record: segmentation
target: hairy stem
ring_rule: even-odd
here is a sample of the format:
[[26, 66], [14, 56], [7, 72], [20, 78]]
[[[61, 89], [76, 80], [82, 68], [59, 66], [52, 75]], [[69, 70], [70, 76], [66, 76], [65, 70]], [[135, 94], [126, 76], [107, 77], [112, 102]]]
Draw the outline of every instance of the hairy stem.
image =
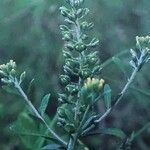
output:
[[121, 92], [118, 96], [116, 100], [115, 99], [115, 104], [102, 115], [99, 119], [95, 120], [95, 123], [99, 123], [100, 122], [108, 116], [112, 110], [116, 107], [123, 97], [131, 84], [135, 78], [136, 76], [136, 75], [140, 69], [141, 68], [141, 64], [142, 64], [144, 59], [142, 58], [144, 58], [146, 54], [145, 51], [141, 51], [141, 54], [138, 60], [137, 67], [135, 67], [129, 79], [128, 80], [127, 84], [126, 84]]
[[50, 133], [56, 140], [64, 146], [66, 147], [67, 145], [67, 143], [58, 136], [49, 126], [44, 119], [39, 113], [36, 108], [35, 108], [31, 102], [28, 98], [24, 91], [22, 89], [17, 80], [17, 78], [14, 82], [15, 87], [18, 91], [20, 94], [24, 99], [28, 105], [37, 117], [43, 122]]
[[99, 119], [95, 120], [95, 123], [99, 123], [109, 115], [112, 110], [116, 107], [123, 97], [128, 89], [130, 85], [133, 81], [134, 80], [137, 73], [139, 69], [139, 67], [134, 68], [134, 70], [131, 75], [131, 76], [128, 81], [126, 85], [125, 85], [123, 89], [119, 95], [119, 96], [116, 101], [114, 105], [103, 114]]
[[[77, 129], [76, 133], [74, 134], [72, 144], [68, 150], [75, 150], [76, 144], [78, 140], [78, 136], [79, 137], [81, 133], [81, 129], [83, 125], [83, 124], [85, 121], [85, 120], [90, 108], [90, 105], [88, 105], [83, 116], [79, 126]], [[71, 138], [72, 138], [72, 137], [71, 136]]]

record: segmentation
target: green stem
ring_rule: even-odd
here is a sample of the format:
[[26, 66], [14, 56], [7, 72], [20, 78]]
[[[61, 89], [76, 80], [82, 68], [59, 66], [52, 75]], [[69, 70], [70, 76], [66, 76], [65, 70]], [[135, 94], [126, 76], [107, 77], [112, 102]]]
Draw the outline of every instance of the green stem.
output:
[[27, 96], [22, 89], [19, 84], [17, 79], [15, 79], [14, 83], [15, 87], [24, 99], [34, 113], [45, 125], [52, 136], [61, 144], [66, 147], [67, 145], [67, 143], [63, 140], [52, 130], [44, 119], [39, 113], [28, 98]]
[[121, 92], [118, 96], [116, 100], [114, 105], [103, 114], [99, 119], [95, 120], [95, 123], [99, 123], [103, 120], [108, 116], [108, 113], [109, 115], [111, 111], [112, 113], [112, 111], [118, 104], [122, 99], [129, 87], [135, 78], [139, 70], [140, 68], [141, 70], [141, 64], [143, 63], [143, 59], [145, 55], [145, 54], [146, 53], [142, 52], [138, 60], [138, 63], [136, 64], [138, 64], [134, 69], [129, 79], [128, 80], [128, 81]]
[[114, 107], [112, 107], [105, 112], [99, 119], [95, 120], [95, 123], [99, 123], [108, 116], [109, 113], [110, 115], [110, 111], [111, 113], [114, 108], [115, 107], [116, 107], [121, 100], [125, 94], [130, 85], [133, 81], [138, 71], [138, 67], [136, 68], [135, 68], [130, 78], [127, 83], [124, 87], [120, 94], [119, 95], [119, 96], [116, 101], [114, 105], [112, 106]]
[[71, 139], [73, 140], [71, 146], [70, 145], [69, 149], [66, 150], [75, 150], [77, 141], [78, 141], [78, 137], [79, 137], [82, 131], [81, 130], [82, 127], [84, 123], [87, 116], [88, 112], [90, 108], [90, 105], [88, 105], [83, 116], [79, 126], [77, 129], [76, 133], [72, 136], [69, 138], [73, 138]]

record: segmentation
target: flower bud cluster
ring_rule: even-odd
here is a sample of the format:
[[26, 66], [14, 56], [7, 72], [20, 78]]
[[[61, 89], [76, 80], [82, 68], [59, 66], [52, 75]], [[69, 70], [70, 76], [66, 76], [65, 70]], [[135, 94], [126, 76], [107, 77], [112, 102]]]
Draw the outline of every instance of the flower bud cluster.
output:
[[15, 77], [16, 75], [16, 64], [13, 60], [9, 60], [11, 61], [6, 64], [0, 65], [0, 75], [4, 78], [1, 78], [1, 81], [6, 84], [11, 84], [10, 76], [11, 77]]
[[136, 39], [136, 50], [131, 49], [130, 51], [132, 55], [132, 61], [131, 59], [130, 63], [133, 68], [137, 68], [138, 66], [139, 70], [143, 67], [143, 65], [149, 61], [150, 59], [150, 36], [141, 37], [137, 36]]
[[136, 44], [137, 48], [142, 49], [150, 53], [150, 36], [141, 37], [137, 36], [136, 37]]
[[103, 87], [105, 82], [104, 79], [99, 79], [101, 80], [94, 78], [90, 79], [92, 78], [87, 78], [86, 82], [84, 84], [84, 88], [86, 88], [88, 90], [95, 90], [96, 89], [101, 90]]
[[[17, 75], [16, 70], [16, 63], [12, 60], [11, 59], [8, 63], [1, 65], [0, 66], [0, 75], [2, 76], [1, 81], [6, 84], [10, 85], [14, 83], [12, 82], [15, 82], [15, 79]], [[24, 80], [25, 76], [25, 72], [23, 72], [20, 76], [20, 83]]]
[[[77, 127], [81, 120], [81, 117], [85, 110], [87, 103], [82, 102], [80, 93], [82, 88], [86, 86], [91, 88], [95, 86], [95, 88], [102, 89], [104, 82], [104, 80], [100, 80], [93, 78], [95, 76], [99, 74], [101, 69], [100, 66], [100, 61], [98, 56], [98, 52], [89, 52], [90, 48], [95, 48], [99, 43], [99, 39], [95, 38], [90, 39], [88, 35], [87, 36], [87, 31], [93, 29], [93, 23], [89, 23], [83, 19], [89, 13], [89, 9], [81, 7], [83, 0], [67, 0], [69, 7], [64, 6], [60, 7], [60, 11], [62, 15], [65, 19], [66, 25], [60, 25], [60, 29], [62, 33], [62, 38], [65, 42], [63, 53], [64, 59], [65, 59], [65, 63], [63, 67], [64, 73], [63, 75], [60, 75], [60, 81], [64, 88], [64, 93], [59, 95], [58, 99], [60, 103], [60, 107], [58, 109], [58, 124], [63, 126], [67, 132], [71, 132], [75, 131]], [[71, 120], [67, 116], [67, 114], [72, 115]], [[88, 82], [84, 84], [85, 80], [89, 81]], [[91, 79], [91, 83], [89, 82]]]

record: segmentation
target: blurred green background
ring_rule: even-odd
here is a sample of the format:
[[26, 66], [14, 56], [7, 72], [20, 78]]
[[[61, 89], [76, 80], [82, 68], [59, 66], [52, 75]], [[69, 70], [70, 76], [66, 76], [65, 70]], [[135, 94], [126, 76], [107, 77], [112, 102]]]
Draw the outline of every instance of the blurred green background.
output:
[[[57, 91], [61, 91], [61, 87], [59, 83], [59, 75], [62, 71], [62, 65], [63, 61], [62, 56], [62, 51], [63, 43], [61, 39], [61, 35], [59, 29], [59, 25], [63, 23], [63, 19], [59, 13], [59, 7], [65, 2], [62, 0], [0, 0], [0, 64], [5, 63], [11, 59], [15, 60], [18, 65], [18, 71], [21, 72], [26, 71], [28, 75], [24, 88], [26, 88], [28, 83], [34, 78], [34, 83], [30, 97], [35, 106], [39, 106], [41, 98], [46, 94], [50, 92], [52, 96], [46, 113], [51, 117], [55, 114], [57, 105]], [[106, 61], [105, 66], [102, 70], [100, 77], [103, 77], [113, 90], [113, 95], [116, 96], [126, 82], [131, 72], [131, 68], [129, 66], [129, 60], [130, 58], [129, 49], [135, 47], [135, 35], [150, 35], [150, 0], [85, 0], [85, 6], [91, 9], [87, 19], [94, 22], [95, 26], [94, 30], [90, 33], [100, 39], [100, 46], [96, 49], [99, 50], [100, 58], [102, 63]], [[146, 123], [150, 122], [150, 79], [149, 62], [139, 74], [120, 104], [106, 120], [102, 125], [106, 127], [120, 127], [126, 134], [130, 135], [133, 131], [137, 131], [143, 127]], [[19, 114], [21, 114], [25, 109], [25, 104], [21, 101], [20, 97], [8, 94], [2, 89], [0, 91], [0, 150], [23, 150], [29, 149], [19, 137], [12, 134], [9, 129], [11, 123], [17, 120]], [[95, 138], [91, 138], [88, 144], [92, 150], [115, 150], [118, 141], [114, 137], [102, 136]], [[150, 128], [144, 131], [134, 142], [132, 148], [134, 150], [150, 150]], [[102, 107], [98, 105], [99, 110]]]

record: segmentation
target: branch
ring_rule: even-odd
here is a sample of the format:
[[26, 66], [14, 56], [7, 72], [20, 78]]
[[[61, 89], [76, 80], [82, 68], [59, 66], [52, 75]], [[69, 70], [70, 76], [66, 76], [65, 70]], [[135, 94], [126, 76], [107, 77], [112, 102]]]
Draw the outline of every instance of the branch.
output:
[[109, 109], [98, 119], [93, 122], [98, 123], [99, 123], [107, 117], [118, 104], [122, 99], [129, 87], [135, 78], [137, 73], [138, 73], [139, 69], [140, 69], [141, 65], [143, 62], [143, 58], [145, 54], [143, 53], [141, 53], [141, 55], [138, 61], [138, 66], [134, 68], [134, 69], [129, 79], [128, 80], [127, 84], [126, 84], [121, 92], [118, 96], [114, 105]]
[[24, 99], [34, 113], [40, 120], [44, 123], [48, 130], [55, 139], [64, 146], [66, 147], [67, 145], [67, 143], [59, 137], [60, 136], [56, 134], [49, 126], [44, 119], [33, 105], [30, 100], [29, 100], [27, 96], [22, 89], [17, 79], [15, 77], [15, 80], [13, 82], [15, 87]]

